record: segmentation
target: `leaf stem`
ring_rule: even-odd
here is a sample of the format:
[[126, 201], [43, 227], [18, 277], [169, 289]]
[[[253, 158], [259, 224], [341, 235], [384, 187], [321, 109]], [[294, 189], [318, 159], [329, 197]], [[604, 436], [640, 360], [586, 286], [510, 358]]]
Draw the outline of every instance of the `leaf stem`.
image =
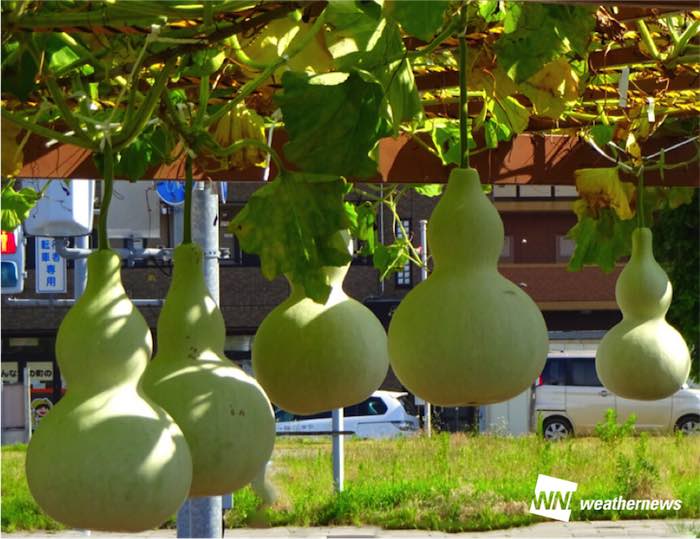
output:
[[460, 123], [460, 168], [469, 168], [468, 135], [467, 84], [467, 44], [466, 39], [467, 17], [467, 7], [464, 3], [460, 10], [460, 18], [461, 22], [460, 26], [459, 45], [459, 75], [460, 97], [459, 119]]
[[114, 165], [113, 150], [110, 141], [106, 139], [103, 154], [103, 194], [100, 208], [99, 223], [98, 250], [109, 250], [108, 225], [108, 213], [113, 193], [113, 179]]
[[50, 140], [53, 139], [59, 142], [84, 148], [93, 151], [96, 149], [96, 145], [87, 140], [58, 132], [26, 119], [3, 108], [0, 111], [2, 118], [7, 120], [30, 132]]
[[191, 234], [192, 193], [193, 183], [193, 160], [191, 154], [188, 152], [186, 156], [185, 167], [185, 189], [184, 212], [184, 217], [183, 244], [188, 244], [192, 243]]
[[637, 218], [638, 228], [644, 228], [645, 224], [644, 211], [644, 167], [640, 167], [637, 174], [638, 175], [637, 194]]

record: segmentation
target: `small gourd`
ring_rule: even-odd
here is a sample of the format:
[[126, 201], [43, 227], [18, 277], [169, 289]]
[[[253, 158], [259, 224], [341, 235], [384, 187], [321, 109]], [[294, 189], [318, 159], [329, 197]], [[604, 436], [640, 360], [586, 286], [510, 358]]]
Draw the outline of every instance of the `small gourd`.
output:
[[[302, 285], [290, 281], [291, 295], [267, 316], [260, 326], [253, 342], [252, 362], [255, 375], [273, 402], [285, 410], [300, 414], [311, 414], [355, 404], [367, 398], [384, 381], [388, 368], [386, 334], [381, 324], [371, 311], [345, 293], [342, 284], [349, 268], [349, 264], [341, 267], [324, 267], [332, 289], [326, 303], [320, 304], [307, 297]], [[349, 249], [349, 235], [339, 232], [334, 240]]]
[[665, 316], [670, 306], [672, 297], [672, 286], [667, 275], [654, 258], [652, 244], [652, 231], [647, 228], [637, 228], [632, 235], [632, 250], [630, 259], [618, 278], [616, 285], [616, 298], [624, 319], [607, 332], [598, 347], [596, 355], [596, 369], [600, 379], [606, 387], [619, 396], [630, 399], [653, 400], [665, 398], [678, 391], [686, 380], [690, 370], [690, 356], [686, 343], [678, 331], [665, 321]]
[[88, 278], [85, 292], [65, 316], [59, 328], [56, 343], [57, 362], [68, 385], [67, 393], [41, 422], [27, 449], [26, 470], [30, 491], [41, 508], [53, 518], [71, 527], [104, 531], [133, 532], [153, 529], [174, 514], [187, 497], [192, 476], [191, 456], [184, 436], [171, 417], [144, 394], [138, 384], [152, 352], [151, 333], [143, 317], [128, 298], [122, 284], [120, 275], [121, 261], [119, 256], [110, 250], [99, 250], [88, 256]]
[[389, 354], [394, 372], [407, 389], [429, 402], [444, 406], [484, 404], [507, 400], [529, 387], [543, 369], [548, 350], [548, 336], [544, 320], [538, 308], [528, 295], [498, 272], [497, 265], [504, 241], [503, 224], [497, 211], [483, 193], [476, 169], [456, 169], [451, 172], [446, 191], [432, 213], [428, 226], [428, 243], [432, 250], [434, 269], [430, 276], [407, 294], [394, 312], [389, 329]]
[[185, 243], [175, 249], [172, 282], [158, 320], [157, 351], [141, 381], [144, 391], [171, 414], [184, 433], [192, 454], [193, 474], [190, 496], [212, 496], [226, 494], [241, 488], [251, 481], [270, 458], [275, 440], [275, 419], [269, 400], [257, 382], [224, 356], [225, 323], [220, 310], [206, 287], [203, 271], [203, 252], [195, 243]]

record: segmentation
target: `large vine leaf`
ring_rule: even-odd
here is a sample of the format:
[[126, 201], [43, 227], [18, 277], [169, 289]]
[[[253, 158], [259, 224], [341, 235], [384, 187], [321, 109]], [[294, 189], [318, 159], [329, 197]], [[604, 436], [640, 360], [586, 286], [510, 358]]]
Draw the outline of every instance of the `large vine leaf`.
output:
[[350, 255], [331, 240], [338, 230], [349, 228], [353, 223], [352, 216], [343, 200], [350, 187], [344, 180], [335, 177], [300, 173], [286, 172], [254, 193], [244, 208], [230, 223], [229, 229], [235, 233], [244, 251], [260, 255], [262, 275], [271, 280], [281, 274], [286, 274], [290, 280], [303, 286], [308, 297], [318, 302], [326, 302], [331, 288], [322, 267], [342, 265], [350, 261]]
[[367, 155], [381, 137], [388, 135], [388, 125], [381, 115], [383, 93], [381, 85], [356, 72], [350, 73], [335, 73], [310, 76], [302, 73], [286, 72], [282, 79], [284, 92], [275, 97], [282, 111], [290, 141], [284, 147], [285, 156], [305, 171], [342, 176], [370, 177], [376, 174], [377, 163]]
[[13, 188], [12, 182], [8, 182], [1, 188], [0, 212], [1, 222], [0, 227], [6, 231], [12, 231], [28, 218], [30, 211], [34, 207], [41, 196], [40, 193], [30, 188], [23, 188], [17, 191]]
[[575, 240], [576, 244], [575, 250], [569, 262], [568, 270], [578, 271], [585, 265], [597, 265], [607, 272], [612, 271], [618, 259], [629, 254], [631, 247], [631, 235], [636, 225], [635, 219], [621, 220], [612, 208], [602, 208], [596, 218], [589, 214], [579, 215], [579, 221], [567, 234], [568, 238]]
[[[384, 18], [374, 18], [349, 2], [331, 3], [328, 9], [328, 19], [333, 29], [326, 37], [330, 51], [334, 58], [337, 69], [343, 71], [358, 69], [371, 73], [383, 87], [385, 96], [385, 116], [393, 126], [394, 135], [398, 135], [401, 121], [411, 121], [422, 114], [422, 106], [410, 62], [401, 56], [406, 52], [398, 25], [392, 20]], [[388, 63], [387, 58], [400, 58]]]
[[506, 70], [513, 80], [519, 83], [525, 81], [542, 68], [545, 64], [566, 53], [573, 52], [582, 57], [586, 55], [591, 33], [595, 25], [594, 10], [589, 7], [546, 4], [528, 2], [520, 6], [516, 24], [505, 24], [505, 32], [495, 44], [499, 64]]
[[423, 40], [427, 41], [436, 34], [438, 30], [442, 25], [445, 11], [449, 4], [448, 0], [415, 0], [411, 1], [389, 0], [385, 0], [383, 9], [386, 16], [396, 20], [406, 32]]
[[564, 56], [546, 64], [534, 75], [520, 85], [521, 92], [533, 102], [534, 112], [538, 115], [558, 119], [566, 109], [568, 103], [576, 100], [579, 96], [578, 88], [579, 82], [578, 75]]

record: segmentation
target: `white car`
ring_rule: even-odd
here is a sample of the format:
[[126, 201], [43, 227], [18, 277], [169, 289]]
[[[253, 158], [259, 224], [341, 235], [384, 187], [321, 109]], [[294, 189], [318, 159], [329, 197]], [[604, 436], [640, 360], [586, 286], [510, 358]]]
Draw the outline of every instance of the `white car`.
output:
[[[386, 438], [414, 434], [418, 431], [419, 427], [418, 419], [407, 412], [400, 400], [408, 393], [385, 391], [380, 390], [373, 393], [371, 397], [358, 404], [344, 408], [344, 430], [352, 432], [356, 436], [364, 438]], [[276, 427], [277, 433], [306, 433], [323, 432], [327, 433], [332, 430], [331, 417], [331, 411], [306, 416], [293, 414], [278, 408], [275, 413], [277, 423]]]
[[635, 429], [642, 431], [668, 432], [676, 429], [689, 434], [700, 433], [700, 390], [684, 387], [670, 397], [653, 401], [630, 400], [618, 396], [606, 389], [599, 380], [595, 368], [595, 351], [550, 353], [546, 365], [536, 385], [535, 393], [533, 425], [537, 424], [538, 417], [542, 417], [544, 438], [553, 440], [575, 435], [592, 434], [596, 425], [604, 420], [606, 412], [609, 408], [616, 410], [619, 423], [633, 413], [636, 417]]

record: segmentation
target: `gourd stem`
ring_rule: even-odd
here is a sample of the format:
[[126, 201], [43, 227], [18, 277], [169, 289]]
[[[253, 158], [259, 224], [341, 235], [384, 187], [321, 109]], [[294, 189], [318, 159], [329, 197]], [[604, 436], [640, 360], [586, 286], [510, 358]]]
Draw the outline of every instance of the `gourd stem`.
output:
[[108, 213], [113, 193], [113, 185], [114, 163], [112, 147], [110, 142], [106, 139], [103, 154], [103, 194], [100, 208], [99, 223], [98, 250], [109, 250], [108, 227], [107, 223], [108, 217]]
[[645, 228], [644, 207], [644, 169], [645, 168], [641, 167], [638, 172], [637, 199], [637, 220], [638, 228]]
[[459, 120], [460, 126], [460, 164], [461, 168], [469, 168], [468, 135], [467, 84], [467, 44], [466, 39], [467, 17], [467, 5], [463, 4], [460, 11], [461, 19], [459, 41], [459, 52], [460, 96]]
[[184, 215], [183, 244], [188, 244], [192, 242], [191, 235], [191, 218], [192, 200], [193, 178], [193, 163], [192, 156], [188, 154], [186, 157], [185, 166], [185, 190]]

